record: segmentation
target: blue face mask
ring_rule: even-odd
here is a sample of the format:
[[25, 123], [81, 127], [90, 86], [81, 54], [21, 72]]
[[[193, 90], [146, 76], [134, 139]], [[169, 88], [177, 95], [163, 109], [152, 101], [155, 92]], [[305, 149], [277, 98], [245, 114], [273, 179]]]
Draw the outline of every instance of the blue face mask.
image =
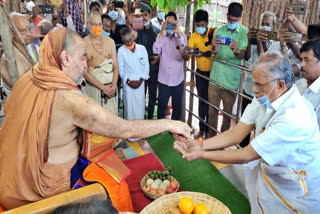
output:
[[112, 20], [114, 21], [118, 19], [118, 12], [114, 10], [113, 10], [111, 11], [110, 11], [108, 15], [109, 15]]
[[144, 26], [147, 27], [150, 23], [150, 21], [146, 22], [148, 23], [144, 23]]
[[110, 32], [105, 32], [103, 29], [102, 34], [102, 35], [109, 36], [110, 36]]
[[167, 33], [172, 35], [173, 33], [174, 35], [174, 32], [169, 30], [166, 30]]
[[157, 16], [160, 20], [163, 20], [165, 17], [165, 12], [159, 12]]
[[268, 97], [269, 97], [269, 96], [275, 87], [277, 85], [275, 84], [271, 90], [268, 94], [269, 95], [264, 95], [264, 96], [257, 98], [256, 96], [256, 99], [262, 106], [266, 108], [271, 105], [271, 103]]
[[267, 31], [271, 31], [272, 30], [271, 27], [267, 26], [262, 26], [259, 28]]
[[227, 26], [230, 30], [234, 30], [238, 27], [239, 23], [237, 23], [239, 22], [232, 24], [228, 22], [227, 25]]
[[206, 28], [204, 27], [196, 27], [196, 31], [201, 35], [205, 33], [206, 32]]

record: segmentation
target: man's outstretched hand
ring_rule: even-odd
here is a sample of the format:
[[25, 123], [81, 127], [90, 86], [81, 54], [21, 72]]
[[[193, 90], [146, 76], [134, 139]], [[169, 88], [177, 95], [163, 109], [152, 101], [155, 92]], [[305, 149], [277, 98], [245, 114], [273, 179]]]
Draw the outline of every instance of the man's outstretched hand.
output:
[[192, 129], [185, 123], [180, 121], [173, 120], [170, 120], [169, 123], [169, 127], [168, 131], [169, 131], [173, 134], [177, 134], [183, 136], [187, 138], [191, 138], [191, 133]]
[[200, 143], [200, 142], [197, 141], [193, 139], [177, 135], [173, 135], [176, 140], [173, 147], [176, 151], [182, 155], [182, 157], [189, 161], [196, 159], [200, 159], [202, 156], [204, 150]]
[[3, 5], [4, 6], [6, 2], [6, 0], [0, 0], [0, 5]]

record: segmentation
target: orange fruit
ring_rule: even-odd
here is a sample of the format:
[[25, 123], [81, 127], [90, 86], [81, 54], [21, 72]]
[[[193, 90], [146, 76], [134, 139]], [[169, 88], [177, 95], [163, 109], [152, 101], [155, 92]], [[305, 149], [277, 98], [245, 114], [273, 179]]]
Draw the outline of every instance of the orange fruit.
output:
[[179, 208], [182, 213], [183, 214], [191, 214], [194, 208], [194, 204], [192, 199], [189, 197], [183, 197], [179, 202]]
[[208, 208], [203, 204], [201, 203], [199, 203], [195, 205], [193, 212], [195, 214], [208, 214]]

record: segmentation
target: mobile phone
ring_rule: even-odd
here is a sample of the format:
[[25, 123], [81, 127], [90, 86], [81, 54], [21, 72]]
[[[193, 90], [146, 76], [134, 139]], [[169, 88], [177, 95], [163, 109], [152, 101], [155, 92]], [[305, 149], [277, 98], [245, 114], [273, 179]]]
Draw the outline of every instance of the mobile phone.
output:
[[257, 45], [257, 38], [250, 38], [250, 44], [253, 45]]
[[249, 41], [251, 45], [257, 45], [257, 31], [258, 33], [259, 29], [251, 29], [251, 31], [255, 31], [255, 35], [251, 38], [250, 39]]
[[279, 39], [278, 40], [278, 36], [277, 32], [273, 31], [266, 31], [267, 36], [268, 40], [273, 40], [278, 41]]
[[229, 37], [222, 37], [218, 36], [217, 39], [223, 40], [222, 41], [221, 45], [230, 45], [232, 43], [232, 39]]
[[199, 48], [195, 47], [188, 47], [187, 54], [192, 55], [198, 55], [200, 52]]
[[176, 24], [171, 23], [167, 23], [165, 31], [166, 30], [176, 30]]
[[123, 8], [124, 6], [124, 2], [122, 1], [113, 1], [113, 4], [115, 8]]
[[54, 7], [56, 6], [52, 5], [39, 5], [37, 6], [41, 9], [42, 13], [49, 14], [53, 14], [54, 12]]
[[307, 7], [306, 4], [292, 4], [289, 6], [293, 9], [293, 13], [296, 15], [305, 15]]
[[143, 25], [143, 19], [144, 18], [140, 17], [140, 15], [135, 15], [132, 19], [132, 26], [133, 30], [142, 30], [144, 26]]
[[303, 39], [303, 34], [292, 32], [288, 32], [288, 33], [290, 37], [290, 39], [291, 41], [301, 43]]
[[49, 34], [47, 33], [55, 27], [53, 26], [41, 26], [41, 31], [42, 35], [44, 35]]

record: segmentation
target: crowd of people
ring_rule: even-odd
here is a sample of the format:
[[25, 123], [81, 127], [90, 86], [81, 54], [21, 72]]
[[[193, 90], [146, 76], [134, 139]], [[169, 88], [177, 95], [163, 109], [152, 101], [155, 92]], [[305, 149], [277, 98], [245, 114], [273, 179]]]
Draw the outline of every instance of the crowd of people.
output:
[[[90, 2], [87, 23], [82, 23], [82, 9], [76, 0], [66, 0], [60, 5], [55, 7], [52, 14], [44, 14], [34, 1], [25, 1], [26, 14], [11, 12], [10, 17], [22, 38], [22, 42], [14, 29], [10, 29], [20, 79], [13, 88], [4, 54], [0, 60], [1, 85], [8, 98], [5, 108], [5, 119], [0, 134], [2, 142], [14, 142], [0, 145], [0, 169], [7, 171], [7, 176], [0, 175], [0, 204], [9, 209], [48, 197], [69, 189], [70, 178], [66, 176], [78, 158], [80, 147], [76, 137], [81, 129], [106, 136], [117, 137], [134, 141], [168, 130], [177, 134], [174, 147], [186, 160], [203, 159], [227, 163], [248, 163], [246, 185], [251, 206], [252, 213], [296, 212], [315, 213], [319, 210], [319, 170], [320, 134], [319, 130], [320, 118], [320, 25], [312, 24], [307, 27], [296, 18], [291, 7], [286, 8], [286, 19], [277, 31], [277, 15], [267, 10], [261, 16], [259, 29], [248, 29], [239, 23], [243, 14], [243, 6], [239, 3], [231, 3], [228, 8], [227, 19], [228, 23], [219, 28], [209, 26], [209, 16], [207, 11], [200, 9], [194, 14], [195, 32], [191, 35], [183, 33], [176, 13], [158, 10], [156, 17], [152, 17], [152, 9], [148, 4], [141, 2], [119, 4], [102, 0]], [[176, 120], [181, 120], [185, 79], [184, 65], [192, 56], [196, 58], [196, 90], [200, 98], [198, 112], [200, 129], [195, 140], [190, 137], [190, 127]], [[243, 99], [241, 121], [230, 130], [231, 118], [223, 115], [221, 134], [217, 136], [219, 112], [217, 108], [208, 107], [207, 101], [219, 108], [222, 102], [222, 110], [231, 115], [236, 98], [234, 91], [238, 90], [243, 72], [239, 66], [245, 66], [253, 72], [246, 72], [243, 94], [252, 99]], [[120, 119], [118, 96], [122, 96], [125, 120]], [[291, 32], [304, 34], [304, 42], [297, 42], [292, 39]], [[172, 111], [171, 120], [163, 120], [166, 116], [170, 96], [172, 100]], [[239, 143], [242, 148], [231, 151], [220, 150]], [[23, 157], [16, 154], [17, 150], [29, 154]], [[26, 162], [31, 164], [22, 171], [21, 167]], [[157, 120], [153, 120], [156, 104], [157, 108]], [[253, 130], [255, 134], [254, 140], [249, 139]], [[269, 37], [276, 31], [277, 38]], [[24, 189], [23, 193], [11, 190]], [[18, 172], [19, 182], [14, 182]], [[14, 167], [5, 163], [17, 163]], [[213, 57], [228, 63], [217, 61]], [[207, 124], [215, 129], [208, 128]]]

